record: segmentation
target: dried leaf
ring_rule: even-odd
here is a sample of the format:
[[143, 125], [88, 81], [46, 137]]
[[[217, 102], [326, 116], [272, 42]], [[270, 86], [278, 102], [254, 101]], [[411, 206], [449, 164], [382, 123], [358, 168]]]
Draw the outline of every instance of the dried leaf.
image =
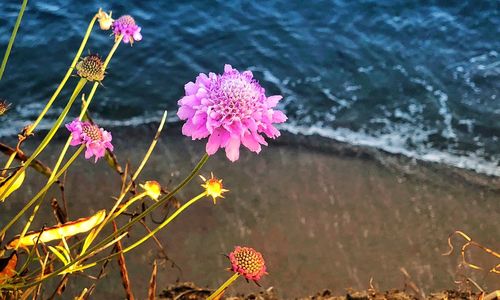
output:
[[78, 219], [78, 220], [47, 228], [42, 231], [38, 231], [27, 233], [21, 240], [18, 236], [8, 243], [7, 249], [11, 249], [17, 246], [22, 247], [33, 246], [38, 241], [44, 243], [55, 240], [59, 240], [65, 237], [70, 237], [80, 233], [86, 232], [92, 229], [103, 221], [106, 215], [105, 210], [101, 210], [94, 215], [90, 217]]
[[148, 298], [150, 300], [155, 300], [156, 291], [156, 287], [157, 269], [157, 264], [156, 259], [153, 263], [153, 269], [151, 274], [150, 283], [149, 281]]
[[18, 258], [17, 254], [15, 251], [7, 258], [1, 258], [0, 261], [0, 283], [3, 283], [8, 279], [14, 276], [16, 273], [15, 269], [17, 264]]

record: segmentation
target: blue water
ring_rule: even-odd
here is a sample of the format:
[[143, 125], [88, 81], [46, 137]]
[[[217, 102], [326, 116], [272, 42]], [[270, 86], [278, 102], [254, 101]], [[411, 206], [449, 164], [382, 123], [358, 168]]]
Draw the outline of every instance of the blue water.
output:
[[[128, 126], [159, 119], [162, 109], [170, 110], [171, 121], [175, 120], [176, 101], [182, 96], [184, 83], [194, 79], [199, 72], [221, 72], [226, 62], [240, 69], [251, 69], [270, 94], [284, 94], [282, 106], [291, 120], [282, 128], [294, 133], [318, 134], [352, 144], [373, 146], [391, 152], [430, 161], [436, 161], [500, 177], [500, 102], [497, 98], [500, 85], [500, 2], [496, 1], [427, 1], [425, 5], [407, 1], [192, 1], [88, 1], [30, 0], [4, 79], [0, 83], [0, 97], [13, 103], [13, 110], [0, 121], [0, 135], [12, 134], [36, 117], [64, 74], [80, 42], [88, 22], [99, 7], [114, 11], [113, 15], [132, 14], [142, 29], [144, 39], [132, 47], [122, 44], [113, 59], [108, 74], [91, 107], [92, 113], [103, 126], [121, 125]], [[0, 3], [0, 50], [5, 50], [21, 1], [5, 0]], [[88, 50], [105, 55], [112, 45], [112, 37], [96, 28], [88, 45]], [[69, 95], [67, 90], [43, 125], [48, 128]], [[68, 87], [74, 86], [77, 80], [73, 77]]]

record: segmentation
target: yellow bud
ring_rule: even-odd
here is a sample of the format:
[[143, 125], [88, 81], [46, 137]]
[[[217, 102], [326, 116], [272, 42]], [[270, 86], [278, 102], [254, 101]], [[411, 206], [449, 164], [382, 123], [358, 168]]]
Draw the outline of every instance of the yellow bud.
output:
[[146, 192], [148, 196], [155, 200], [158, 200], [158, 198], [161, 194], [161, 185], [156, 181], [147, 181], [143, 184], [140, 184], [141, 188], [143, 188]]
[[97, 14], [98, 21], [101, 29], [104, 30], [109, 30], [111, 27], [114, 21], [111, 16], [113, 12], [109, 12], [109, 15], [100, 8]]

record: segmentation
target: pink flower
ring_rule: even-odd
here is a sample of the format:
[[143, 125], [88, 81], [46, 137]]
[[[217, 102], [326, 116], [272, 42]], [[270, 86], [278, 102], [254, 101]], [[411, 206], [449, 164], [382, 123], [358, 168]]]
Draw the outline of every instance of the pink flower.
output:
[[77, 146], [82, 144], [86, 144], [85, 158], [88, 159], [95, 155], [95, 163], [100, 158], [104, 156], [106, 149], [113, 151], [114, 147], [111, 143], [112, 138], [111, 133], [89, 122], [83, 122], [78, 119], [76, 119], [67, 125], [66, 123], [66, 128], [70, 131], [72, 135], [72, 139], [70, 145]]
[[142, 28], [135, 24], [135, 20], [129, 15], [124, 15], [119, 18], [113, 22], [112, 28], [115, 35], [115, 39], [117, 39], [119, 35], [123, 35], [123, 43], [129, 43], [132, 45], [134, 41], [138, 41], [142, 40], [141, 29]]
[[229, 258], [231, 263], [231, 270], [240, 274], [246, 278], [246, 279], [255, 281], [259, 280], [262, 276], [267, 274], [266, 269], [265, 262], [261, 254], [252, 248], [236, 246], [234, 251], [229, 254]]
[[185, 85], [185, 96], [178, 101], [179, 107], [177, 114], [181, 120], [187, 120], [182, 129], [183, 134], [190, 137], [194, 140], [208, 137], [206, 148], [207, 154], [212, 155], [220, 148], [225, 148], [227, 158], [233, 162], [239, 159], [239, 150], [241, 143], [251, 151], [258, 153], [261, 151], [261, 145], [268, 145], [262, 134], [272, 139], [277, 137], [281, 134], [272, 124], [285, 122], [287, 118], [283, 112], [273, 109], [283, 97], [278, 95], [266, 97], [264, 88], [254, 79], [251, 70], [241, 73], [230, 65], [225, 65], [224, 74], [220, 75], [212, 73], [208, 75], [201, 73], [196, 79], [196, 83], [190, 82]]

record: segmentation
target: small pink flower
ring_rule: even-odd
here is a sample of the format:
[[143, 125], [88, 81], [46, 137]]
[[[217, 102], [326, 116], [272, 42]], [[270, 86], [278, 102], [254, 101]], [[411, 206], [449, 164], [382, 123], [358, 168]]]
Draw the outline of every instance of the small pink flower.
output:
[[70, 145], [77, 146], [82, 144], [86, 144], [85, 158], [88, 159], [95, 155], [95, 163], [100, 158], [104, 156], [106, 149], [113, 151], [114, 147], [111, 143], [112, 137], [110, 132], [106, 131], [102, 128], [100, 128], [96, 125], [86, 121], [84, 123], [78, 119], [76, 119], [67, 125], [66, 123], [66, 128], [70, 131], [72, 135], [72, 139]]
[[236, 246], [234, 251], [229, 254], [229, 258], [231, 263], [231, 270], [240, 274], [246, 278], [246, 279], [255, 281], [259, 280], [262, 276], [267, 274], [266, 269], [265, 262], [261, 254], [252, 248]]
[[212, 73], [208, 75], [202, 73], [196, 78], [196, 82], [190, 82], [185, 85], [185, 96], [178, 101], [179, 108], [177, 115], [182, 120], [187, 120], [182, 129], [183, 134], [190, 137], [194, 140], [208, 137], [206, 148], [207, 154], [212, 155], [220, 148], [225, 148], [227, 158], [233, 162], [239, 159], [239, 150], [241, 143], [251, 151], [258, 153], [261, 151], [261, 145], [268, 145], [262, 134], [272, 139], [277, 137], [281, 134], [272, 124], [285, 122], [287, 118], [283, 112], [273, 109], [283, 97], [278, 95], [266, 97], [264, 88], [254, 79], [251, 71], [246, 71], [242, 73], [226, 64], [224, 68], [224, 74], [220, 75]]
[[123, 35], [123, 43], [129, 43], [132, 45], [134, 41], [138, 41], [142, 40], [141, 29], [135, 22], [135, 20], [129, 15], [124, 15], [119, 18], [113, 22], [112, 28], [115, 35], [115, 39], [117, 39], [119, 35]]

